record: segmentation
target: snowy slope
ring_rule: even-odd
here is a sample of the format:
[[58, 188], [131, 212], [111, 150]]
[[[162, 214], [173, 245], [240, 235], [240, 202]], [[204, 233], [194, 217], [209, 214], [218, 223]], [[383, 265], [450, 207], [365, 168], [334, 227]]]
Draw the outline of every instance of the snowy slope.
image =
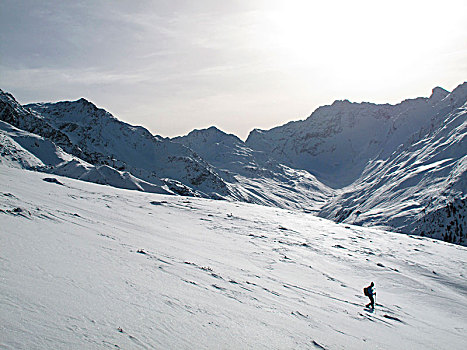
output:
[[367, 103], [351, 103], [347, 101], [336, 101], [333, 105], [320, 107], [305, 121], [292, 122], [268, 131], [255, 130], [250, 135], [246, 143], [249, 147], [267, 152], [276, 159], [294, 167], [308, 170], [324, 183], [339, 188], [337, 197], [333, 198], [324, 205], [319, 215], [336, 221], [369, 226], [377, 226], [402, 232], [424, 235], [456, 243], [467, 245], [466, 201], [467, 197], [466, 170], [467, 146], [466, 142], [467, 128], [467, 83], [463, 83], [450, 93], [441, 88], [434, 88], [430, 98], [420, 98], [404, 101], [396, 105], [379, 105]]
[[[341, 101], [335, 101], [332, 105], [320, 107], [305, 120], [292, 122], [269, 130], [253, 130], [245, 143], [251, 148], [268, 152], [280, 162], [295, 168], [308, 170], [324, 183], [335, 188], [341, 188], [352, 183], [360, 176], [368, 161], [377, 158], [385, 158], [395, 151], [399, 145], [409, 142], [411, 136], [418, 133], [424, 128], [429, 126], [431, 116], [437, 113], [442, 107], [435, 107], [449, 93], [441, 88], [435, 88], [430, 98], [420, 98], [404, 101], [397, 105], [365, 103], [352, 103], [347, 100]], [[451, 106], [455, 108], [460, 106]]]
[[467, 245], [466, 203], [466, 124], [467, 82], [450, 92], [438, 87], [433, 89], [431, 97], [407, 100], [395, 105], [337, 101], [330, 106], [319, 107], [309, 118], [266, 131], [253, 130], [246, 143], [213, 127], [170, 140], [151, 135], [146, 129], [120, 122], [109, 113], [84, 99], [72, 102], [43, 103], [20, 106], [11, 95], [0, 91], [0, 120], [5, 121], [1, 125], [0, 162], [16, 167], [39, 170], [97, 183], [142, 191], [234, 200], [283, 208], [300, 209], [340, 222], [379, 227], [405, 233], [412, 233]]
[[156, 193], [173, 194], [163, 182], [157, 185], [139, 179], [124, 171], [119, 171], [106, 165], [99, 165], [95, 166], [65, 152], [59, 147], [49, 140], [42, 137], [14, 127], [8, 123], [0, 121], [0, 163], [12, 167], [40, 171], [53, 174], [61, 175], [85, 181], [108, 185], [120, 188], [130, 189]]
[[82, 158], [81, 151], [72, 144], [67, 135], [53, 127], [39, 115], [34, 113], [20, 105], [11, 94], [4, 92], [0, 88], [0, 120], [22, 130], [38, 135], [51, 141], [56, 145], [60, 147], [68, 153], [75, 155]]
[[466, 142], [467, 130], [467, 102], [458, 109], [459, 101], [467, 101], [467, 85], [465, 83], [437, 105], [439, 113], [430, 118], [428, 130], [412, 137], [408, 146], [402, 146], [385, 160], [370, 161], [362, 175], [354, 184], [343, 190], [343, 193], [326, 204], [319, 215], [342, 222], [373, 226], [392, 227], [403, 233], [415, 233], [456, 243], [467, 245], [467, 214], [466, 210], [467, 192], [467, 146]]
[[[430, 239], [338, 224], [303, 213], [249, 204], [160, 195], [112, 188], [55, 176], [55, 183], [49, 175], [0, 166], [0, 347], [8, 349], [194, 349], [282, 349], [289, 348], [336, 349], [464, 349], [467, 338], [467, 302], [467, 248]], [[366, 311], [363, 306], [367, 301], [361, 289], [372, 280], [376, 283], [377, 306], [374, 312]]]
[[64, 162], [70, 161], [74, 158], [62, 150], [49, 140], [39, 136], [14, 127], [6, 122], [0, 121], [0, 162], [10, 166], [28, 169], [43, 169], [49, 166], [56, 166]]
[[85, 155], [83, 159], [94, 164], [99, 163], [108, 165], [119, 170], [125, 170], [143, 180], [153, 183], [157, 183], [166, 178], [178, 181], [187, 186], [190, 191], [198, 195], [221, 196], [228, 194], [227, 186], [217, 174], [213, 171], [212, 167], [185, 147], [153, 135], [145, 128], [138, 126], [132, 126], [116, 119], [109, 113], [84, 99], [71, 102], [45, 103], [27, 105], [26, 107], [31, 109], [40, 114], [47, 122], [67, 135], [73, 144], [80, 148]]
[[[10, 94], [3, 93], [0, 100], [3, 104], [1, 118], [11, 124], [47, 137], [75, 156], [72, 162], [47, 164], [49, 172], [84, 180], [124, 188], [218, 198], [225, 198], [282, 207], [290, 207], [318, 211], [333, 191], [319, 182], [306, 171], [295, 170], [272, 161], [261, 152], [255, 152], [249, 148], [238, 138], [213, 129], [192, 132], [189, 136], [172, 141], [153, 136], [144, 128], [136, 127], [120, 122], [107, 112], [97, 107], [84, 99], [72, 102], [48, 103], [33, 104], [26, 106], [19, 105]], [[192, 147], [198, 154], [191, 152]]]
[[206, 196], [223, 197], [229, 193], [226, 185], [218, 175], [213, 171], [212, 167], [184, 146], [169, 141], [152, 135], [142, 127], [135, 127], [117, 120], [111, 114], [83, 99], [71, 102], [45, 103], [22, 106], [10, 95], [0, 90], [0, 119], [18, 128], [38, 135], [48, 139], [68, 153], [86, 162], [96, 166], [106, 165], [107, 173], [113, 168], [113, 176], [120, 171], [125, 171], [142, 181], [159, 186], [165, 186], [175, 193], [179, 191], [183, 194]]
[[235, 135], [225, 133], [215, 127], [201, 130], [194, 130], [185, 136], [173, 138], [172, 140], [183, 144], [191, 149], [216, 168], [218, 172], [229, 185], [233, 197], [238, 200], [284, 208], [299, 208], [311, 211], [317, 211], [332, 196], [334, 191], [320, 182], [312, 175], [306, 171], [293, 169], [277, 162], [264, 152], [251, 149]]

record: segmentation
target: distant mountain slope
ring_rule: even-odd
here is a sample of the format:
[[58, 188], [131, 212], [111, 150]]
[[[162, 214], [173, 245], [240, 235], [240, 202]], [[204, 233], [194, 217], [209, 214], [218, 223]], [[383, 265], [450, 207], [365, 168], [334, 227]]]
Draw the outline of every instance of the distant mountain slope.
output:
[[214, 128], [192, 132], [189, 136], [172, 141], [152, 135], [142, 127], [135, 127], [117, 120], [109, 113], [84, 99], [54, 103], [38, 103], [21, 106], [11, 95], [4, 93], [0, 95], [1, 110], [0, 118], [11, 124], [39, 135], [35, 139], [43, 139], [69, 156], [67, 162], [41, 163], [36, 169], [97, 183], [152, 192], [231, 199], [274, 206], [297, 208], [316, 211], [325, 203], [332, 191], [305, 171], [295, 170], [277, 163], [262, 152], [253, 151], [235, 136], [226, 134]]
[[105, 110], [97, 108], [95, 105], [84, 99], [72, 102], [67, 102], [32, 104], [25, 106], [40, 114], [46, 121], [67, 135], [73, 144], [79, 147], [87, 156], [86, 160], [94, 164], [99, 163], [108, 165], [120, 170], [126, 170], [135, 176], [149, 182], [156, 182], [160, 179], [167, 178], [176, 180], [207, 196], [216, 195], [221, 196], [228, 195], [229, 191], [224, 181], [218, 176], [210, 165], [187, 148], [181, 145], [153, 135], [145, 128], [138, 126], [133, 126], [118, 120]]
[[138, 190], [147, 192], [167, 194], [174, 194], [161, 181], [158, 185], [146, 182], [133, 176], [129, 173], [124, 171], [119, 171], [106, 165], [93, 165], [82, 160], [65, 152], [51, 141], [35, 134], [16, 128], [6, 122], [0, 121], [0, 163], [8, 166], [30, 170], [36, 170], [52, 174], [61, 175], [90, 182], [107, 185], [120, 188]]
[[411, 136], [418, 133], [423, 128], [429, 126], [430, 118], [438, 112], [437, 104], [449, 94], [445, 89], [435, 88], [430, 98], [420, 98], [404, 101], [397, 105], [365, 103], [352, 103], [346, 100], [333, 102], [333, 105], [320, 107], [305, 120], [292, 122], [269, 130], [252, 130], [246, 142], [249, 147], [268, 153], [278, 161], [295, 168], [307, 170], [313, 174], [322, 182], [334, 188], [342, 188], [352, 183], [360, 176], [368, 161], [376, 158], [383, 159], [390, 155], [402, 143], [409, 141]]
[[16, 167], [28, 169], [36, 169], [45, 168], [50, 165], [56, 165], [71, 160], [72, 156], [63, 151], [49, 140], [39, 136], [14, 127], [6, 122], [0, 121], [0, 162], [11, 167]]
[[415, 233], [456, 243], [467, 245], [467, 214], [466, 210], [467, 166], [467, 102], [462, 106], [445, 115], [445, 111], [449, 111], [459, 105], [459, 101], [467, 101], [467, 84], [457, 89], [437, 106], [440, 112], [430, 119], [430, 128], [427, 133], [421, 133], [413, 137], [411, 145], [401, 147], [385, 160], [376, 160], [370, 162], [359, 179], [352, 185], [345, 189], [341, 195], [328, 202], [320, 212], [320, 216], [338, 221], [370, 226], [382, 226], [406, 233]]
[[17, 128], [44, 137], [51, 141], [56, 145], [60, 147], [68, 153], [73, 154], [81, 158], [85, 156], [80, 149], [73, 145], [67, 135], [53, 127], [41, 116], [25, 108], [18, 103], [13, 96], [0, 90], [0, 120], [1, 120]]
[[[224, 181], [217, 175], [212, 167], [186, 147], [152, 135], [142, 127], [135, 127], [117, 120], [111, 114], [83, 99], [72, 102], [44, 103], [22, 106], [9, 94], [0, 91], [0, 119], [18, 128], [41, 136], [48, 139], [68, 153], [90, 164], [97, 166], [105, 165], [109, 171], [104, 172], [109, 175], [110, 168], [120, 172], [125, 171], [142, 181], [165, 187], [170, 191], [187, 195], [227, 197], [229, 191]], [[101, 173], [98, 178], [106, 175]]]
[[337, 101], [329, 106], [320, 107], [308, 118], [268, 130], [253, 130], [245, 142], [214, 127], [193, 131], [185, 136], [168, 139], [152, 135], [147, 129], [122, 122], [85, 99], [70, 102], [38, 103], [22, 106], [10, 94], [0, 91], [0, 162], [10, 166], [43, 171], [112, 186], [143, 191], [243, 201], [284, 208], [302, 209], [336, 221], [389, 228], [400, 232], [418, 234], [467, 245], [466, 206], [466, 134], [467, 82], [450, 92], [438, 87], [433, 90], [430, 97], [407, 100], [395, 105]]
[[379, 105], [367, 103], [351, 103], [347, 101], [337, 101], [330, 106], [319, 107], [307, 120], [294, 122], [267, 131], [253, 130], [246, 142], [247, 146], [268, 153], [277, 160], [293, 167], [308, 170], [326, 184], [339, 188], [338, 195], [324, 205], [319, 215], [337, 221], [369, 226], [379, 226], [396, 230], [400, 232], [419, 234], [467, 245], [466, 199], [467, 187], [466, 180], [467, 128], [466, 123], [467, 83], [463, 83], [450, 93], [440, 88], [434, 88], [430, 98], [420, 98], [404, 101], [396, 105]]
[[173, 142], [179, 142], [190, 148], [212, 165], [216, 167], [217, 171], [229, 184], [234, 198], [244, 201], [276, 206], [284, 208], [290, 207], [315, 211], [323, 205], [334, 192], [331, 188], [327, 187], [306, 171], [293, 169], [277, 162], [264, 152], [251, 149], [235, 135], [227, 134], [214, 127], [202, 130], [194, 130], [185, 136], [173, 138]]
[[262, 152], [254, 151], [245, 145], [237, 136], [223, 132], [215, 127], [211, 127], [207, 129], [193, 130], [188, 135], [173, 138], [172, 140], [185, 145], [190, 148], [214, 166], [223, 169], [227, 169], [232, 171], [241, 172], [245, 166], [252, 165], [256, 165], [258, 159], [267, 160], [268, 157]]

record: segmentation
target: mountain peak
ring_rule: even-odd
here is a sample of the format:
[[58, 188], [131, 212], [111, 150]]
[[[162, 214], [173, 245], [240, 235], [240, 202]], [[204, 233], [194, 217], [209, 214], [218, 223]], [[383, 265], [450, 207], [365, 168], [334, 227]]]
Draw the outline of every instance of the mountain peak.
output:
[[76, 101], [76, 102], [84, 104], [92, 104], [92, 103], [83, 97], [81, 97], [81, 98]]
[[[68, 104], [75, 105], [77, 105], [84, 108], [89, 108], [92, 110], [96, 110], [100, 109], [92, 102], [83, 97], [81, 97], [81, 98], [75, 101], [68, 101]], [[66, 100], [65, 103], [67, 102]], [[58, 103], [60, 103], [59, 101]]]
[[215, 126], [211, 126], [205, 129], [196, 129], [192, 131], [200, 133], [218, 134], [223, 135], [227, 135], [227, 133], [226, 133]]
[[432, 93], [430, 97], [430, 99], [442, 100], [444, 98], [449, 94], [449, 91], [448, 91], [443, 88], [438, 86], [432, 89]]
[[221, 130], [214, 126], [204, 129], [195, 129], [186, 135], [187, 136], [175, 137], [174, 140], [187, 139], [193, 140], [199, 139], [209, 143], [214, 142], [220, 142], [228, 139], [230, 140], [234, 139], [235, 141], [242, 142], [238, 137], [232, 134], [229, 134]]
[[13, 95], [7, 92], [0, 89], [0, 99], [8, 100], [10, 101], [14, 101], [16, 104], [17, 102]]
[[347, 106], [353, 104], [347, 99], [343, 99], [345, 100], [335, 100], [332, 104], [332, 106]]

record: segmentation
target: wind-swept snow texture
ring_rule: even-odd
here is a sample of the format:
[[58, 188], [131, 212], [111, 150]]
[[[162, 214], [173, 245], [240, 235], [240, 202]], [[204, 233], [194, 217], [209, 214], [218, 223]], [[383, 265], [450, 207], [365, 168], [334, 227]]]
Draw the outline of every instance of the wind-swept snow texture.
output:
[[[314, 349], [464, 349], [467, 339], [467, 248], [425, 238], [336, 223], [307, 214], [251, 204], [162, 195], [112, 188], [53, 175], [0, 166], [0, 349], [269, 349], [303, 348]], [[376, 282], [377, 306], [373, 312], [364, 309], [367, 299], [361, 290], [372, 281]]]

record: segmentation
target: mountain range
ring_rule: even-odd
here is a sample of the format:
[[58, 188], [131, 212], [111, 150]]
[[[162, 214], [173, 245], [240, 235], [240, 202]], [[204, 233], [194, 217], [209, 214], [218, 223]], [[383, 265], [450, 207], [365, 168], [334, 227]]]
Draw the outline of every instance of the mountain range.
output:
[[296, 121], [268, 130], [253, 129], [245, 142], [214, 127], [193, 131], [182, 137], [168, 138], [153, 135], [145, 128], [124, 123], [86, 99], [54, 103], [38, 103], [22, 105], [10, 94], [0, 90], [0, 162], [11, 167], [40, 171], [105, 185], [148, 192], [239, 201], [304, 211], [339, 222], [390, 229], [403, 233], [421, 235], [466, 245], [466, 189], [467, 147], [465, 141], [467, 122], [467, 82], [449, 92], [437, 86], [428, 98], [409, 99], [397, 104], [354, 103], [344, 100], [319, 108], [304, 120]]

